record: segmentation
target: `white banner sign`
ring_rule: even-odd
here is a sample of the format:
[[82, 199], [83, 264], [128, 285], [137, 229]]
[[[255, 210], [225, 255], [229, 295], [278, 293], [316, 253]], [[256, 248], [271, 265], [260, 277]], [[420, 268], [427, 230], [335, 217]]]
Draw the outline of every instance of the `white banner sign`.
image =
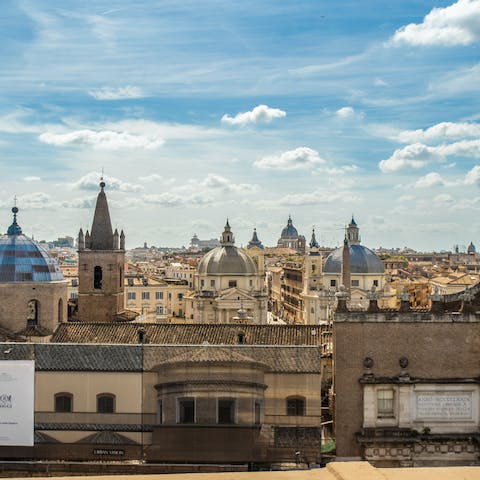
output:
[[0, 446], [33, 446], [34, 442], [34, 361], [25, 361], [0, 361]]

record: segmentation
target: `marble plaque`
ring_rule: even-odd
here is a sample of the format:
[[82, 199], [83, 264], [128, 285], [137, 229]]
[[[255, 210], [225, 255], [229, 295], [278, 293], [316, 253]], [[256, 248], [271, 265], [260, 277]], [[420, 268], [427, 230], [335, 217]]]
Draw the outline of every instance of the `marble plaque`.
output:
[[417, 401], [417, 418], [430, 418], [442, 420], [457, 419], [472, 419], [472, 397], [470, 392], [429, 392], [427, 393], [417, 393], [416, 399]]

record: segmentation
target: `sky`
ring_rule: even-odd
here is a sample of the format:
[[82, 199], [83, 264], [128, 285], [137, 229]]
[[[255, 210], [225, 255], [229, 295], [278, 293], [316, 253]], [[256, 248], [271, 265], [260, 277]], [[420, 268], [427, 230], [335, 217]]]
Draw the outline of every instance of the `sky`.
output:
[[15, 196], [20, 210], [18, 221], [26, 235], [48, 240], [89, 229], [103, 168], [113, 227], [125, 229], [127, 249], [142, 245], [187, 246], [194, 232], [202, 239], [219, 237], [228, 218], [238, 246], [247, 244], [255, 227], [264, 245], [274, 246], [290, 214], [298, 231], [309, 239], [313, 226], [321, 246], [338, 247], [353, 213], [364, 244], [372, 248], [410, 247], [420, 250], [448, 250], [474, 242], [480, 249], [480, 0], [341, 0], [231, 0], [143, 0], [2, 0], [0, 35], [0, 232], [7, 232]]

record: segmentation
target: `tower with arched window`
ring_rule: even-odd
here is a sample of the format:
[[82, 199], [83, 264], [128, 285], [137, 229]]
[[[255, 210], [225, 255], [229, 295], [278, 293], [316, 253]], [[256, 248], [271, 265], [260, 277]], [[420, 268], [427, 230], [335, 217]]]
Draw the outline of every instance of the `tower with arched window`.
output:
[[79, 268], [78, 305], [78, 317], [81, 322], [114, 322], [124, 310], [124, 275], [125, 253], [125, 237], [123, 231], [119, 234], [117, 230], [113, 231], [109, 211], [107, 199], [104, 189], [105, 183], [102, 178], [100, 185], [101, 189], [98, 195], [95, 210], [91, 231], [86, 230], [85, 235], [80, 228], [78, 239]]

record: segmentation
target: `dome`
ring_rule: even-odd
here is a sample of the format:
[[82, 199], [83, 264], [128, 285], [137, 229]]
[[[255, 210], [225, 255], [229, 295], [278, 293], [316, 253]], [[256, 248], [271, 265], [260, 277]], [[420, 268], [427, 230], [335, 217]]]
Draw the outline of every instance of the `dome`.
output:
[[298, 232], [296, 228], [294, 227], [292, 222], [291, 217], [289, 217], [286, 228], [284, 227], [281, 233], [281, 239], [295, 239], [299, 237]]
[[[366, 247], [358, 244], [349, 245], [351, 272], [353, 274], [384, 274], [384, 264], [374, 252]], [[327, 274], [332, 273], [337, 274], [341, 273], [343, 246], [335, 250], [327, 257], [323, 271]]]
[[12, 224], [9, 228], [7, 234], [0, 237], [0, 283], [23, 282], [43, 282], [64, 281], [63, 275], [56, 260], [49, 255], [48, 252], [41, 247], [33, 240], [23, 235], [20, 227], [16, 222], [16, 214], [18, 210], [15, 206], [12, 210], [14, 214], [14, 219]]
[[255, 263], [249, 255], [231, 244], [226, 246], [220, 246], [215, 248], [203, 256], [198, 266], [198, 275], [256, 275], [257, 271]]

